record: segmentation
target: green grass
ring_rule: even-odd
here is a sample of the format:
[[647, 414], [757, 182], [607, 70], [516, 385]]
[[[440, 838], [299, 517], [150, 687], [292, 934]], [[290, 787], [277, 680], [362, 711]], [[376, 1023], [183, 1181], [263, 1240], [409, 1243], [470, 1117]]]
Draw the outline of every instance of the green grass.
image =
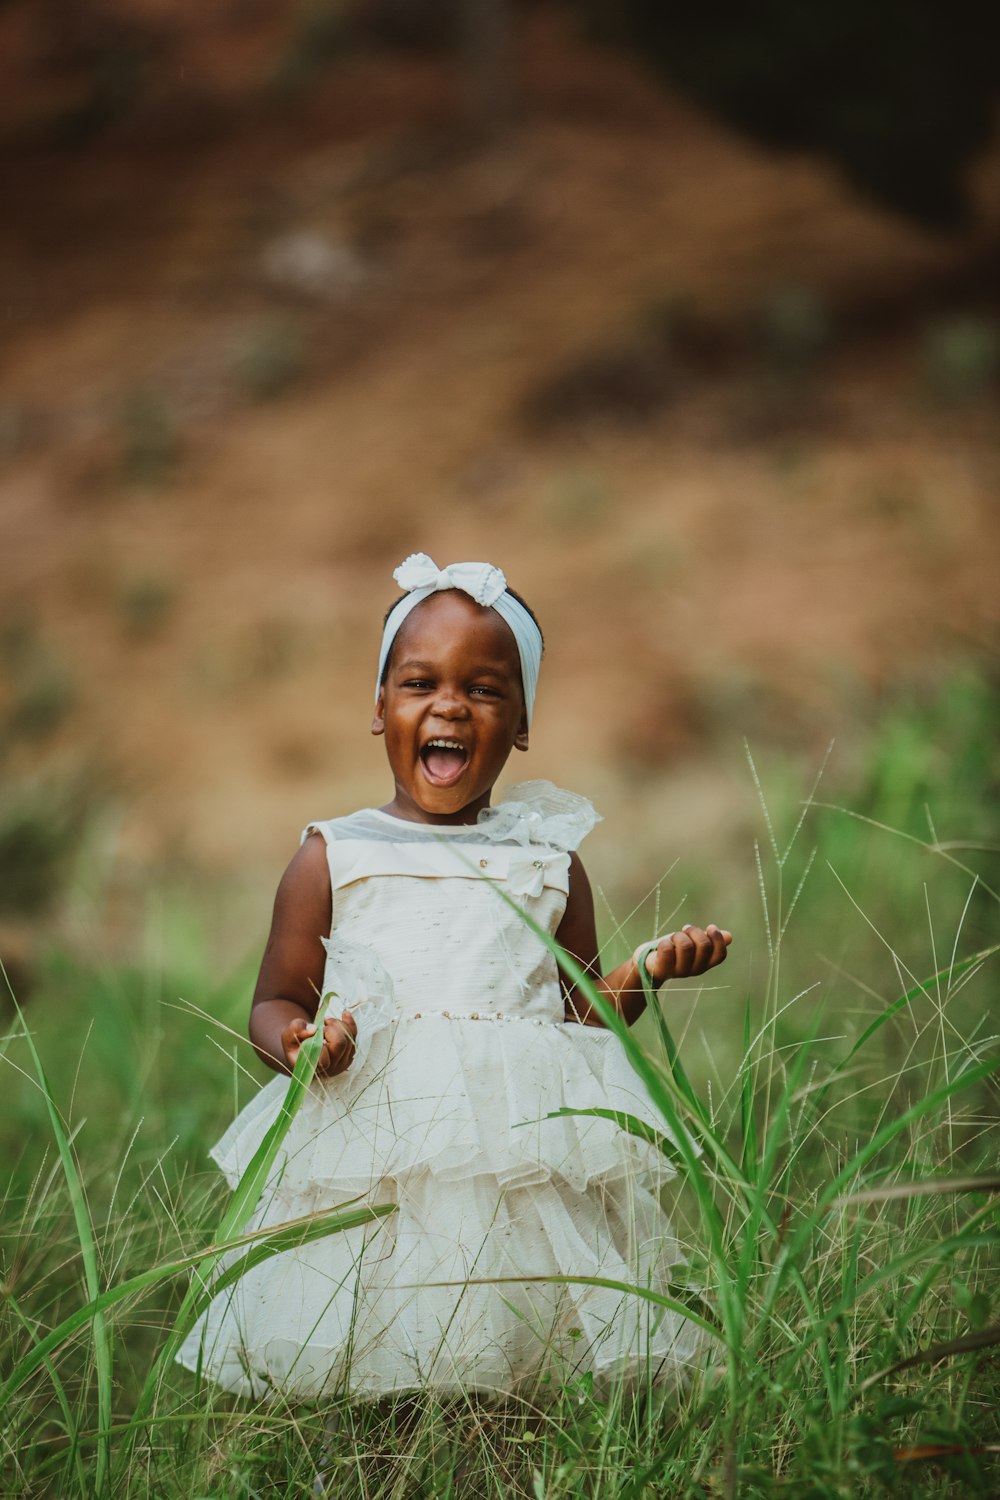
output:
[[[255, 1088], [243, 1036], [247, 967], [212, 984], [197, 953], [172, 950], [174, 966], [96, 967], [53, 953], [24, 1014], [15, 1014], [2, 1045], [4, 1087], [0, 1140], [8, 1166], [0, 1222], [3, 1285], [3, 1496], [308, 1497], [318, 1467], [334, 1496], [669, 1497], [993, 1496], [1000, 1488], [997, 1086], [997, 881], [985, 795], [995, 762], [979, 753], [991, 702], [974, 688], [952, 685], [947, 731], [959, 739], [926, 757], [917, 707], [883, 723], [848, 812], [821, 807], [784, 775], [774, 788], [752, 768], [760, 793], [758, 917], [725, 968], [655, 1005], [636, 1032], [620, 1036], [679, 1146], [667, 1145], [681, 1167], [667, 1206], [691, 1254], [687, 1283], [668, 1296], [719, 1331], [713, 1369], [682, 1396], [596, 1399], [585, 1378], [503, 1407], [431, 1400], [327, 1408], [236, 1402], [173, 1368], [171, 1353], [198, 1310], [204, 1278], [241, 1256], [264, 1256], [297, 1237], [336, 1231], [337, 1218], [240, 1238], [268, 1153], [220, 1210], [217, 1175], [204, 1168], [203, 1150]], [[933, 758], [962, 769], [961, 781], [940, 776]]]

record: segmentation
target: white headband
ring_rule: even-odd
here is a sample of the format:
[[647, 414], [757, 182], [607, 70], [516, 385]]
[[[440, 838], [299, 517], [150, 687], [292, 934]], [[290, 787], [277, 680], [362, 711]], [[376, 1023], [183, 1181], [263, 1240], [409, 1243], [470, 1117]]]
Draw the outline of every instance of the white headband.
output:
[[527, 610], [508, 592], [504, 573], [488, 563], [469, 562], [452, 564], [441, 570], [426, 553], [416, 553], [408, 557], [394, 572], [393, 576], [406, 593], [390, 612], [385, 624], [380, 652], [376, 690], [377, 699], [391, 646], [401, 626], [413, 608], [436, 591], [459, 589], [468, 594], [480, 605], [493, 608], [506, 621], [514, 636], [520, 659], [523, 690], [527, 719], [530, 725], [542, 652], [542, 638], [539, 628]]

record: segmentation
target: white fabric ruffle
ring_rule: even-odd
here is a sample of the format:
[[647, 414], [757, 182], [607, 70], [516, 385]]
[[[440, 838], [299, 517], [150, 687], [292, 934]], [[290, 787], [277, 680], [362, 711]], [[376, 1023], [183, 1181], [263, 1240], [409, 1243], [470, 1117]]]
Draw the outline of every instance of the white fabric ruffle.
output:
[[[589, 1372], [599, 1395], [618, 1377], [637, 1385], [679, 1386], [705, 1358], [704, 1340], [688, 1319], [609, 1288], [544, 1281], [571, 1269], [578, 1274], [663, 1287], [680, 1257], [676, 1243], [664, 1235], [656, 1198], [631, 1184], [611, 1183], [601, 1191], [597, 1234], [593, 1203], [559, 1182], [503, 1192], [487, 1177], [472, 1177], [450, 1193], [447, 1213], [442, 1215], [439, 1182], [428, 1173], [414, 1175], [397, 1195], [397, 1211], [374, 1226], [345, 1231], [260, 1264], [217, 1299], [180, 1351], [179, 1362], [210, 1377], [236, 1395], [317, 1400], [343, 1395], [369, 1399], [428, 1387], [441, 1396], [476, 1393], [501, 1397], [534, 1392], [541, 1378], [562, 1386]], [[531, 1265], [534, 1280], [524, 1281], [524, 1265]]]
[[[596, 1028], [484, 1015], [479, 1018], [427, 1014], [400, 1020], [372, 1037], [367, 1057], [333, 1079], [315, 1081], [286, 1136], [281, 1164], [264, 1193], [282, 1204], [282, 1219], [317, 1208], [419, 1171], [445, 1183], [487, 1174], [503, 1187], [536, 1185], [555, 1178], [580, 1193], [599, 1180], [634, 1177], [637, 1171], [662, 1183], [674, 1174], [669, 1163], [656, 1148], [624, 1132], [612, 1121], [584, 1116], [545, 1117], [559, 1108], [604, 1108], [637, 1116], [663, 1135], [667, 1133], [612, 1033]], [[239, 1115], [210, 1154], [234, 1187], [278, 1112], [288, 1081], [280, 1076], [267, 1084]]]
[[506, 789], [502, 801], [495, 807], [488, 807], [480, 813], [476, 827], [491, 841], [510, 841], [522, 844], [541, 844], [567, 852], [574, 851], [601, 818], [588, 799], [557, 787], [547, 780], [536, 779], [520, 783]]
[[[346, 1009], [356, 1016], [358, 1024], [356, 1046], [352, 1066], [356, 1071], [364, 1068], [373, 1041], [393, 1023], [397, 1016], [392, 979], [372, 949], [349, 941], [334, 932], [330, 937], [321, 939], [326, 955], [322, 1003], [326, 1002], [324, 1014], [339, 1018]], [[231, 1128], [238, 1124], [239, 1116]]]
[[[272, 1390], [313, 1398], [339, 1391], [378, 1396], [431, 1383], [438, 1391], [516, 1392], [550, 1369], [561, 1382], [586, 1369], [601, 1381], [622, 1374], [676, 1384], [701, 1357], [704, 1340], [684, 1318], [608, 1289], [516, 1279], [572, 1274], [663, 1287], [682, 1257], [658, 1203], [657, 1188], [673, 1171], [659, 1151], [608, 1121], [580, 1116], [543, 1117], [561, 1106], [610, 1108], [635, 1115], [664, 1131], [612, 1034], [597, 1029], [518, 1020], [423, 1016], [404, 1020], [374, 1036], [365, 1064], [312, 1086], [290, 1129], [250, 1227], [276, 1223], [360, 1196], [372, 1204], [394, 1203], [396, 1212], [375, 1226], [332, 1235], [261, 1264], [215, 1301], [178, 1356], [234, 1392], [258, 1397]], [[247, 1106], [211, 1154], [234, 1186], [280, 1107], [288, 1081], [278, 1077]]]

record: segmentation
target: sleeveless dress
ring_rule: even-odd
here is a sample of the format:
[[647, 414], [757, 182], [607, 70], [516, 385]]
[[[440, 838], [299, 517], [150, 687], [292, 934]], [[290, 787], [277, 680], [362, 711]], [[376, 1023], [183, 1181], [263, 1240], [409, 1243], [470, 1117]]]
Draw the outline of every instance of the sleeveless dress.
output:
[[[552, 1275], [598, 1276], [663, 1290], [682, 1257], [657, 1193], [672, 1171], [662, 1154], [603, 1118], [545, 1116], [563, 1107], [624, 1110], [666, 1131], [612, 1032], [566, 1021], [555, 959], [520, 913], [555, 934], [567, 901], [569, 854], [598, 819], [588, 801], [543, 782], [527, 782], [469, 827], [416, 825], [372, 809], [306, 827], [325, 839], [334, 901], [324, 984], [335, 1016], [348, 1004], [358, 1019], [357, 1053], [344, 1074], [314, 1083], [294, 1120], [250, 1224], [254, 1229], [356, 1199], [397, 1206], [386, 1218], [276, 1254], [216, 1296], [177, 1357], [232, 1392], [250, 1396], [375, 1398], [414, 1389], [507, 1396], [591, 1372], [595, 1379], [679, 1383], [704, 1350], [697, 1329], [678, 1315], [612, 1289], [545, 1282]], [[278, 1075], [242, 1111], [211, 1153], [234, 1187], [280, 1107], [288, 1079]]]

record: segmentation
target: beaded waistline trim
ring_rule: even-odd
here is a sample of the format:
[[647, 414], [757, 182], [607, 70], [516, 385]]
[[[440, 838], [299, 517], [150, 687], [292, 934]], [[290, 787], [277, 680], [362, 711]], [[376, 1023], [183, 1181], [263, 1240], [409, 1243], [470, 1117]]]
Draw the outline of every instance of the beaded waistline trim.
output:
[[537, 1026], [548, 1026], [565, 1024], [564, 1020], [547, 1020], [543, 1018], [508, 1015], [502, 1012], [452, 1012], [448, 1010], [432, 1010], [404, 1015], [399, 1018], [404, 1021], [417, 1021], [425, 1019], [442, 1019], [463, 1021], [512, 1022], [523, 1024], [533, 1024]]

